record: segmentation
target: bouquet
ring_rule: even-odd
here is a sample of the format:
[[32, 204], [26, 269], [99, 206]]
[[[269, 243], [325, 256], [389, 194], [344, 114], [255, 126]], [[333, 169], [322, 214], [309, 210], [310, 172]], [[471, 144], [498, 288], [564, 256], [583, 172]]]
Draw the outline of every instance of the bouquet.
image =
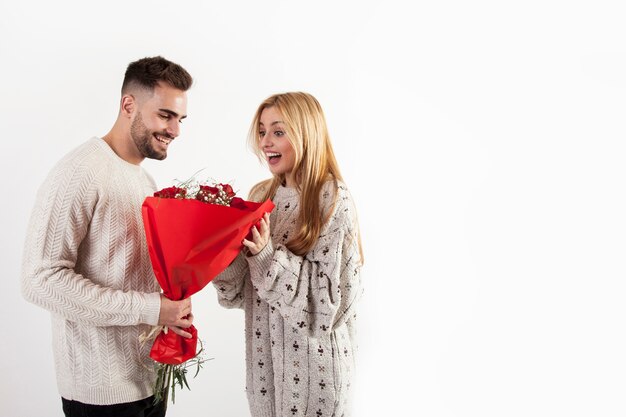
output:
[[[264, 213], [269, 212], [275, 207], [269, 199], [262, 203], [250, 202], [237, 197], [230, 184], [212, 183], [201, 183], [191, 180], [176, 186], [163, 189], [146, 198], [142, 207], [142, 214], [151, 261], [155, 275], [166, 297], [173, 300], [182, 300], [201, 290], [233, 261], [243, 247], [242, 240], [248, 235], [250, 228], [260, 220]], [[187, 367], [197, 365], [197, 374], [203, 361], [197, 349], [197, 329], [193, 325], [187, 331], [192, 334], [191, 340], [164, 329], [159, 333], [153, 344], [150, 355], [155, 362], [157, 377], [155, 388], [155, 401], [166, 400], [171, 387], [173, 403], [176, 385], [189, 387], [186, 379]]]

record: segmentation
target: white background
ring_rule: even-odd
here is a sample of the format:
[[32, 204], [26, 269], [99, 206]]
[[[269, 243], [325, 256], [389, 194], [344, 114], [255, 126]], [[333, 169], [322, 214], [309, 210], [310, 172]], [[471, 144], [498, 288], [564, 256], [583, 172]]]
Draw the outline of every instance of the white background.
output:
[[[339, 162], [359, 209], [366, 259], [363, 278], [366, 288], [360, 311], [360, 349], [355, 401], [355, 416], [626, 416], [625, 258], [626, 242], [625, 154], [626, 74], [626, 16], [615, 1], [433, 1], [429, 2], [299, 1], [20, 1], [0, 0], [0, 111], [2, 134], [0, 248], [4, 284], [0, 296], [0, 317], [4, 318], [0, 356], [0, 415], [20, 417], [62, 416], [55, 384], [48, 313], [22, 299], [19, 289], [20, 263], [25, 230], [37, 188], [57, 159], [90, 137], [106, 133], [116, 118], [122, 74], [130, 60], [160, 54], [184, 66], [195, 78], [188, 105], [189, 116], [166, 161], [144, 163], [162, 188], [201, 169], [220, 181], [233, 181], [241, 194], [269, 174], [245, 146], [245, 136], [256, 107], [267, 95], [300, 89], [314, 94], [324, 106]], [[169, 416], [248, 416], [244, 388], [243, 313], [219, 308], [211, 285], [193, 298], [197, 326], [212, 360], [170, 409]]]

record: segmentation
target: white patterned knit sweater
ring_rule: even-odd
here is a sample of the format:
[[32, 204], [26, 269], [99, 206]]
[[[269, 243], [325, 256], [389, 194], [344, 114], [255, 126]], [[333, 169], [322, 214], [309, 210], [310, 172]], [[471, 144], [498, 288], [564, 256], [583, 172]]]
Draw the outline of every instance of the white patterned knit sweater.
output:
[[135, 401], [151, 396], [154, 378], [149, 353], [151, 342], [141, 346], [138, 336], [157, 324], [160, 310], [160, 290], [152, 271], [141, 216], [141, 206], [145, 197], [152, 194], [156, 187], [153, 179], [141, 167], [123, 161], [101, 138], [93, 138], [64, 157], [53, 169], [39, 190], [26, 237], [22, 270], [22, 293], [27, 300], [51, 311], [53, 349], [59, 394], [64, 398], [85, 403], [103, 405]]
[[350, 415], [349, 401], [353, 374], [356, 345], [354, 327], [357, 301], [361, 292], [360, 269], [356, 215], [352, 199], [344, 184], [339, 183], [336, 191], [333, 182], [327, 182], [320, 196], [322, 207], [327, 213], [337, 192], [337, 203], [314, 248], [304, 256], [297, 256], [288, 250], [285, 244], [296, 230], [299, 207], [299, 193], [294, 189], [279, 187], [273, 200], [276, 206], [270, 215], [271, 229], [271, 241], [258, 255], [247, 257], [241, 255], [221, 274], [213, 280], [220, 304], [229, 308], [244, 308], [245, 314], [247, 377], [247, 393], [252, 417], [344, 417]]

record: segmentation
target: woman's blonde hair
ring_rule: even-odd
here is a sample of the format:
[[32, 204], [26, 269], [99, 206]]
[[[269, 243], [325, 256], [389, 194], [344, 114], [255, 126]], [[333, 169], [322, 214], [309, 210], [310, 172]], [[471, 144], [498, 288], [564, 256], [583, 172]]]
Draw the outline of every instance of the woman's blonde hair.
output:
[[[271, 96], [261, 103], [256, 112], [249, 131], [249, 144], [260, 159], [264, 161], [265, 156], [260, 146], [260, 118], [264, 109], [273, 107], [281, 114], [288, 139], [294, 150], [295, 158], [293, 172], [300, 195], [300, 207], [297, 232], [286, 244], [287, 248], [301, 257], [312, 249], [321, 233], [322, 228], [333, 211], [337, 196], [336, 191], [332, 206], [324, 216], [320, 204], [320, 192], [325, 182], [332, 180], [337, 184], [342, 178], [331, 143], [323, 111], [319, 103], [312, 95], [302, 92], [289, 92]], [[280, 174], [253, 187], [251, 194], [262, 200], [273, 198], [279, 186], [285, 184], [285, 174]]]

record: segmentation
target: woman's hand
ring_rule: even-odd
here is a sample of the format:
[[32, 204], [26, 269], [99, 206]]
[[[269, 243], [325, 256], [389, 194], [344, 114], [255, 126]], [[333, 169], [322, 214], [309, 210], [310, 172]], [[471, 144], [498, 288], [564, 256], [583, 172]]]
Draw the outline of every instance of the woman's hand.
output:
[[252, 237], [252, 241], [245, 239], [242, 241], [243, 245], [247, 247], [251, 255], [255, 255], [262, 251], [267, 244], [269, 240], [270, 236], [270, 224], [269, 213], [265, 213], [263, 217], [260, 221], [260, 230], [258, 230], [256, 226], [251, 227]]

